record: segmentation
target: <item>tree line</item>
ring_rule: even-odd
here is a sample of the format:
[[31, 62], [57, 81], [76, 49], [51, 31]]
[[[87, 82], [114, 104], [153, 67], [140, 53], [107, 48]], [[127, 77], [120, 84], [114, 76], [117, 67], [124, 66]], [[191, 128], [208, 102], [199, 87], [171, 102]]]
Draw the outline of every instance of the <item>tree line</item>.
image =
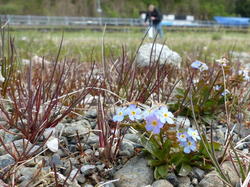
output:
[[[164, 14], [187, 15], [194, 15], [195, 19], [202, 20], [209, 20], [213, 19], [213, 16], [225, 16], [246, 17], [250, 17], [250, 0], [139, 0], [141, 1], [133, 0], [100, 0], [101, 8], [102, 9], [101, 16], [106, 17], [131, 17], [138, 18], [141, 11], [146, 11], [149, 4], [153, 4]], [[94, 17], [99, 16], [97, 9], [98, 9], [98, 0], [0, 0], [0, 14], [27, 15], [37, 15], [60, 16], [77, 16]]]

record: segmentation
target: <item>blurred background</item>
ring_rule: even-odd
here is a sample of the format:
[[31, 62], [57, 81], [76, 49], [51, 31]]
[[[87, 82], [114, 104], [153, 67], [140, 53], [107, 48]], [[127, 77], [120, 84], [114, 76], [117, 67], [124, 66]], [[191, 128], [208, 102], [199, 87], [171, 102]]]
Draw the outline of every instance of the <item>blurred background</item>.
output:
[[186, 15], [193, 15], [196, 20], [211, 20], [215, 16], [250, 17], [250, 0], [0, 0], [0, 14], [19, 15], [28, 15], [51, 16], [70, 16], [79, 17], [83, 16], [88, 17], [95, 17], [100, 16], [106, 17], [129, 18], [140, 18], [140, 12], [147, 10], [148, 4], [154, 4], [163, 14]]

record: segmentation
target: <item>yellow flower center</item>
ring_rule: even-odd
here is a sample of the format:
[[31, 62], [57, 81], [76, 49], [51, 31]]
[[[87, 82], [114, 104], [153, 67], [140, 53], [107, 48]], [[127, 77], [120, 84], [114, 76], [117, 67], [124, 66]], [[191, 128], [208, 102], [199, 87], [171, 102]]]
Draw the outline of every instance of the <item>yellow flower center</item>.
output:
[[166, 113], [165, 112], [163, 116], [166, 118], [168, 117], [168, 114]]
[[136, 112], [134, 111], [131, 112], [132, 115], [136, 115]]
[[192, 144], [193, 143], [189, 141], [187, 144], [189, 145], [187, 146], [191, 146]]
[[195, 136], [197, 135], [195, 132], [191, 133]]
[[179, 137], [184, 138], [185, 138], [185, 135], [183, 134]]
[[155, 126], [157, 125], [157, 121], [153, 120], [155, 121], [152, 121], [152, 125]]
[[121, 116], [122, 114], [122, 112], [119, 112], [118, 115]]

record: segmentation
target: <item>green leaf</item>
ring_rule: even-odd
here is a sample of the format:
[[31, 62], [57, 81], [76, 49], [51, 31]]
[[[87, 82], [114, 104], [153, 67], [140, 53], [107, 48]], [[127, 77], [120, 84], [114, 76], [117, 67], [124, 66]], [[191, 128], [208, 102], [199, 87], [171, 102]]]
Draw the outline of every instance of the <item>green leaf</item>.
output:
[[159, 145], [152, 140], [152, 138], [149, 140], [148, 140], [144, 137], [142, 136], [141, 138], [141, 142], [144, 148], [155, 157], [162, 161], [163, 160], [161, 152], [159, 150]]
[[175, 153], [171, 155], [170, 163], [173, 163], [176, 167], [182, 162], [183, 154], [184, 153]]
[[149, 159], [148, 162], [148, 164], [152, 167], [158, 166], [164, 164], [164, 162], [159, 160], [151, 159]]
[[190, 165], [183, 163], [182, 162], [182, 166], [179, 172], [179, 175], [182, 176], [187, 176], [190, 172], [192, 169]]
[[[207, 153], [205, 148], [201, 142], [199, 149], [199, 153], [203, 154], [206, 158], [210, 158], [209, 157], [208, 153]], [[217, 150], [221, 150], [220, 149], [221, 144], [215, 141], [213, 141], [213, 146], [215, 151]], [[209, 142], [209, 146], [208, 145], [206, 142], [206, 146], [209, 151], [209, 147], [212, 147], [211, 146], [211, 142]], [[203, 138], [204, 140], [204, 137]]]
[[211, 125], [213, 118], [212, 117], [208, 115], [203, 115], [205, 116], [201, 116], [201, 119], [208, 124]]
[[157, 179], [157, 180], [161, 178], [166, 178], [167, 177], [168, 165], [167, 164], [163, 164], [165, 165], [158, 166], [155, 168], [154, 175], [155, 179]]
[[205, 103], [205, 107], [211, 107], [216, 106], [217, 102], [218, 101], [213, 100], [209, 100]]
[[178, 95], [182, 97], [184, 97], [185, 93], [182, 89], [178, 88], [176, 88], [175, 91], [176, 91], [176, 95]]

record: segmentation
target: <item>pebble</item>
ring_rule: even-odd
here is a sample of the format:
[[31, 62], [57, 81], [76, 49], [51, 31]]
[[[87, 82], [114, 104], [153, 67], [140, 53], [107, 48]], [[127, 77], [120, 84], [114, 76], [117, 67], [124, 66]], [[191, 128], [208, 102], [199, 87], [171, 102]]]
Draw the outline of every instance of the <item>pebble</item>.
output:
[[69, 179], [72, 180], [70, 179], [74, 179], [73, 178], [76, 174], [76, 172], [78, 177], [79, 173], [79, 171], [77, 174], [78, 169], [73, 169], [70, 173]]
[[205, 173], [202, 169], [195, 167], [193, 167], [189, 175], [190, 176], [192, 177], [190, 178], [197, 178], [198, 180], [199, 181], [203, 179], [205, 174]]
[[[14, 142], [16, 140], [20, 139], [20, 136], [19, 136], [6, 132], [5, 134], [4, 143], [7, 144], [9, 143], [7, 142]], [[18, 130], [16, 129], [9, 129], [9, 131], [16, 133], [18, 133]]]
[[5, 173], [8, 169], [8, 165], [9, 166], [14, 163], [15, 163], [15, 161], [9, 154], [5, 154], [5, 155], [0, 156], [0, 175], [4, 174], [4, 171]]
[[135, 143], [140, 144], [140, 137], [139, 139], [138, 135], [134, 134], [125, 134], [124, 139], [129, 140]]
[[89, 122], [85, 121], [87, 120], [84, 120], [76, 122], [69, 124], [67, 124], [63, 130], [63, 131], [62, 135], [66, 137], [72, 137], [76, 136], [76, 131], [78, 131], [79, 136], [81, 135], [88, 134], [89, 132], [90, 126]]
[[157, 180], [153, 182], [152, 187], [173, 187], [173, 186], [168, 180], [162, 179], [161, 180]]
[[[234, 167], [233, 166], [231, 162], [232, 161], [225, 161], [222, 165], [222, 167], [221, 165], [223, 171], [228, 174], [233, 185], [235, 186], [238, 181], [240, 181], [240, 179], [237, 174]], [[239, 167], [238, 170], [239, 172]]]
[[62, 164], [60, 158], [57, 154], [54, 154], [51, 159], [50, 157], [46, 162], [45, 164], [46, 166], [49, 165], [50, 167], [54, 167], [53, 166], [55, 162], [55, 166], [63, 165]]
[[96, 167], [93, 165], [83, 165], [81, 168], [81, 173], [84, 175], [88, 175], [92, 172], [95, 171]]
[[210, 172], [209, 174], [205, 175], [205, 177], [199, 182], [199, 186], [202, 187], [223, 187], [223, 183], [219, 177], [218, 177], [214, 175], [218, 175], [219, 174], [215, 171]]
[[118, 179], [120, 180], [116, 182], [115, 185], [120, 187], [124, 187], [141, 186], [150, 185], [153, 183], [154, 179], [153, 172], [152, 168], [148, 167], [147, 165], [147, 161], [146, 159], [142, 157], [136, 156], [125, 164], [123, 167], [114, 174], [114, 179]]
[[134, 147], [132, 143], [128, 140], [124, 139], [121, 144], [120, 146], [120, 150], [119, 155], [122, 156], [126, 156], [130, 157], [134, 156]]
[[32, 179], [34, 175], [35, 171], [36, 173], [36, 168], [34, 167], [28, 167], [22, 166], [18, 171], [21, 176], [23, 176], [28, 179]]
[[[23, 142], [26, 146], [28, 143], [27, 150], [29, 150], [32, 146], [33, 144], [29, 142], [27, 141], [29, 140], [24, 139], [24, 142], [23, 139], [18, 139], [20, 140], [16, 140], [13, 142], [12, 143], [4, 145], [8, 148], [7, 149], [11, 150], [11, 147], [15, 147], [13, 146], [14, 143], [17, 150], [19, 153], [20, 154], [24, 153], [23, 152]], [[8, 153], [3, 146], [0, 146], [0, 155], [8, 154]], [[38, 148], [40, 148], [40, 146], [36, 146], [36, 144], [30, 151], [28, 155], [29, 155], [34, 152], [36, 151], [37, 151]], [[38, 152], [36, 152], [36, 154], [40, 152], [39, 151], [41, 151], [41, 148]], [[9, 145], [11, 144], [13, 145]]]
[[56, 137], [56, 128], [54, 127], [50, 128], [49, 128], [44, 131], [43, 135], [44, 139], [47, 139], [51, 133], [51, 136]]
[[87, 144], [91, 145], [92, 144], [99, 143], [99, 136], [92, 133], [91, 134], [88, 139], [87, 142]]
[[84, 184], [86, 181], [86, 179], [84, 175], [79, 173], [78, 172], [76, 179], [76, 180], [82, 184]]
[[175, 187], [177, 187], [179, 185], [179, 181], [177, 177], [174, 173], [168, 173], [166, 180], [167, 180]]
[[190, 183], [190, 178], [187, 176], [183, 176], [185, 177], [180, 177], [178, 178], [179, 182], [178, 187], [189, 187], [191, 182]]
[[192, 181], [193, 186], [194, 185], [198, 185], [198, 179], [197, 178], [193, 178]]

